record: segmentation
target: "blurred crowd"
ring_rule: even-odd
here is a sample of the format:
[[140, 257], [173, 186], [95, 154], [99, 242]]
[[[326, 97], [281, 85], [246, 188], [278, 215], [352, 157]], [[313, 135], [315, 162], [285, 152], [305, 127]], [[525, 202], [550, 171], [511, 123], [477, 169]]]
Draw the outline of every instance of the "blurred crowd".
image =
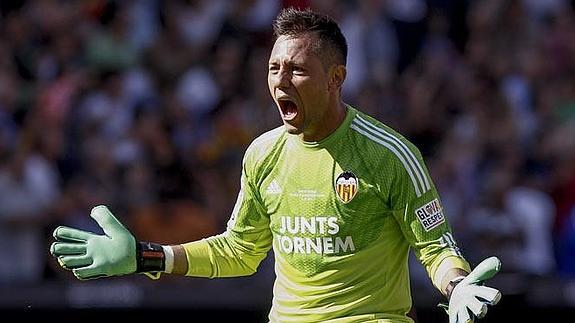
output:
[[223, 231], [238, 191], [242, 155], [249, 142], [262, 132], [282, 124], [267, 90], [267, 59], [273, 42], [271, 24], [281, 6], [311, 7], [335, 17], [349, 42], [348, 73], [343, 95], [346, 102], [384, 121], [416, 144], [421, 150], [442, 197], [446, 213], [465, 255], [474, 263], [489, 255], [499, 255], [506, 271], [530, 275], [575, 278], [575, 9], [573, 1], [504, 0], [460, 1], [438, 0], [368, 0], [362, 1], [282, 0], [86, 0], [0, 1], [0, 253], [10, 256], [0, 262], [0, 284], [29, 284], [65, 278], [48, 254], [52, 229], [61, 224], [101, 232], [88, 214], [93, 205], [106, 204], [140, 239], [166, 243], [186, 242]]

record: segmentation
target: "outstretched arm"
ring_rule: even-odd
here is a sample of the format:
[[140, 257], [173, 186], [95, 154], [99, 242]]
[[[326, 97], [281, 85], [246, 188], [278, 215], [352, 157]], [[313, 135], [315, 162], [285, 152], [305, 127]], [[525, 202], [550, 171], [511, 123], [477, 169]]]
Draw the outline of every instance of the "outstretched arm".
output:
[[[93, 208], [90, 214], [104, 231], [103, 235], [63, 226], [56, 228], [53, 233], [55, 240], [50, 247], [50, 251], [64, 269], [71, 270], [76, 277], [81, 280], [123, 275], [135, 273], [144, 273], [153, 278], [158, 278], [161, 272], [174, 274], [209, 277], [224, 276], [241, 276], [253, 273], [269, 249], [271, 236], [266, 230], [266, 226], [257, 230], [235, 225], [235, 221], [229, 224], [227, 233], [205, 239], [180, 245], [164, 246], [149, 242], [138, 242], [132, 234], [109, 210], [106, 206], [98, 206]], [[241, 239], [252, 239], [252, 236], [258, 238], [253, 242]]]
[[134, 273], [154, 273], [156, 279], [161, 272], [200, 277], [220, 277], [243, 276], [254, 273], [260, 263], [266, 256], [272, 244], [272, 235], [269, 226], [269, 219], [263, 206], [255, 185], [250, 183], [245, 166], [242, 170], [241, 188], [226, 231], [222, 234], [197, 241], [189, 242], [178, 245], [165, 246], [147, 242], [138, 242], [135, 238], [105, 206], [98, 206], [92, 209], [90, 215], [103, 229], [105, 235], [99, 235], [89, 232], [62, 226], [55, 229], [53, 234], [56, 240], [49, 249], [63, 268], [71, 270], [78, 279], [87, 279], [110, 276], [116, 276]]

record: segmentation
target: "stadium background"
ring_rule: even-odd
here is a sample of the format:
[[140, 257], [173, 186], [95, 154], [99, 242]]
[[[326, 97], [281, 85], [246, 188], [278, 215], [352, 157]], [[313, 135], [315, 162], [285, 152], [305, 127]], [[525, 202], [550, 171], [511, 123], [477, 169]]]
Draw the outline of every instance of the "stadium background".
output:
[[[266, 88], [267, 58], [272, 45], [271, 23], [281, 6], [310, 6], [335, 17], [349, 41], [348, 76], [343, 93], [345, 101], [379, 118], [405, 135], [420, 148], [442, 196], [447, 215], [465, 255], [474, 264], [490, 254], [502, 258], [503, 271], [490, 282], [505, 294], [501, 304], [492, 309], [485, 322], [567, 321], [575, 311], [575, 18], [574, 1], [554, 0], [383, 0], [347, 1], [213, 0], [39, 1], [0, 1], [0, 312], [20, 315], [49, 313], [61, 318], [93, 318], [100, 312], [111, 318], [147, 318], [156, 313], [182, 313], [191, 319], [202, 316], [217, 320], [262, 322], [270, 305], [274, 265], [269, 256], [256, 275], [247, 278], [214, 280], [163, 276], [158, 283], [139, 276], [79, 282], [55, 263], [48, 252], [51, 231], [60, 224], [98, 231], [88, 214], [92, 206], [106, 203], [140, 239], [168, 243], [190, 241], [222, 231], [238, 191], [241, 155], [252, 138], [281, 123]], [[414, 308], [418, 322], [445, 322], [447, 317], [435, 306], [441, 299], [418, 264], [412, 260]]]

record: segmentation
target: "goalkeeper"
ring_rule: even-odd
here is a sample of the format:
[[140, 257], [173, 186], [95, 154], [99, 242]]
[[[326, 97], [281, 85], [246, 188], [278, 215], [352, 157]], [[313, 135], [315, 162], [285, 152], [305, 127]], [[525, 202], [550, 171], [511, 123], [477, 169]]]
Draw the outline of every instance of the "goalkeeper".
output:
[[55, 242], [49, 248], [63, 268], [70, 269], [77, 278], [84, 279], [140, 273], [157, 275], [167, 273], [210, 278], [252, 275], [270, 249], [274, 250], [276, 278], [269, 318], [273, 322], [413, 322], [407, 315], [412, 305], [409, 280], [408, 253], [411, 248], [427, 271], [434, 285], [448, 300], [447, 310], [450, 322], [470, 322], [485, 315], [488, 306], [498, 303], [500, 291], [483, 285], [484, 281], [493, 276], [500, 268], [499, 260], [494, 257], [485, 260], [472, 271], [455, 242], [436, 189], [418, 149], [394, 130], [342, 101], [340, 92], [346, 76], [347, 43], [337, 24], [329, 17], [309, 11], [283, 9], [274, 22], [275, 42], [268, 62], [268, 82], [270, 93], [277, 106], [283, 125], [260, 136], [248, 147], [243, 160], [240, 191], [225, 232], [202, 240], [168, 246], [139, 241], [112, 214], [106, 206], [96, 206], [90, 214], [104, 230], [104, 236], [67, 227], [57, 227], [54, 232]]

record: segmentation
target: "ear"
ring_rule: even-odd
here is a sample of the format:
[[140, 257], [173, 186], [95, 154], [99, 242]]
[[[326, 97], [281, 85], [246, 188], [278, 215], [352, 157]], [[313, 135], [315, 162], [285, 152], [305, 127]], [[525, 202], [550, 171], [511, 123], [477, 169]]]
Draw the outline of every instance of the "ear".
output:
[[328, 85], [330, 90], [335, 90], [339, 91], [341, 88], [345, 80], [347, 71], [345, 66], [340, 64], [341, 65], [334, 65], [330, 67], [329, 74], [329, 81]]

